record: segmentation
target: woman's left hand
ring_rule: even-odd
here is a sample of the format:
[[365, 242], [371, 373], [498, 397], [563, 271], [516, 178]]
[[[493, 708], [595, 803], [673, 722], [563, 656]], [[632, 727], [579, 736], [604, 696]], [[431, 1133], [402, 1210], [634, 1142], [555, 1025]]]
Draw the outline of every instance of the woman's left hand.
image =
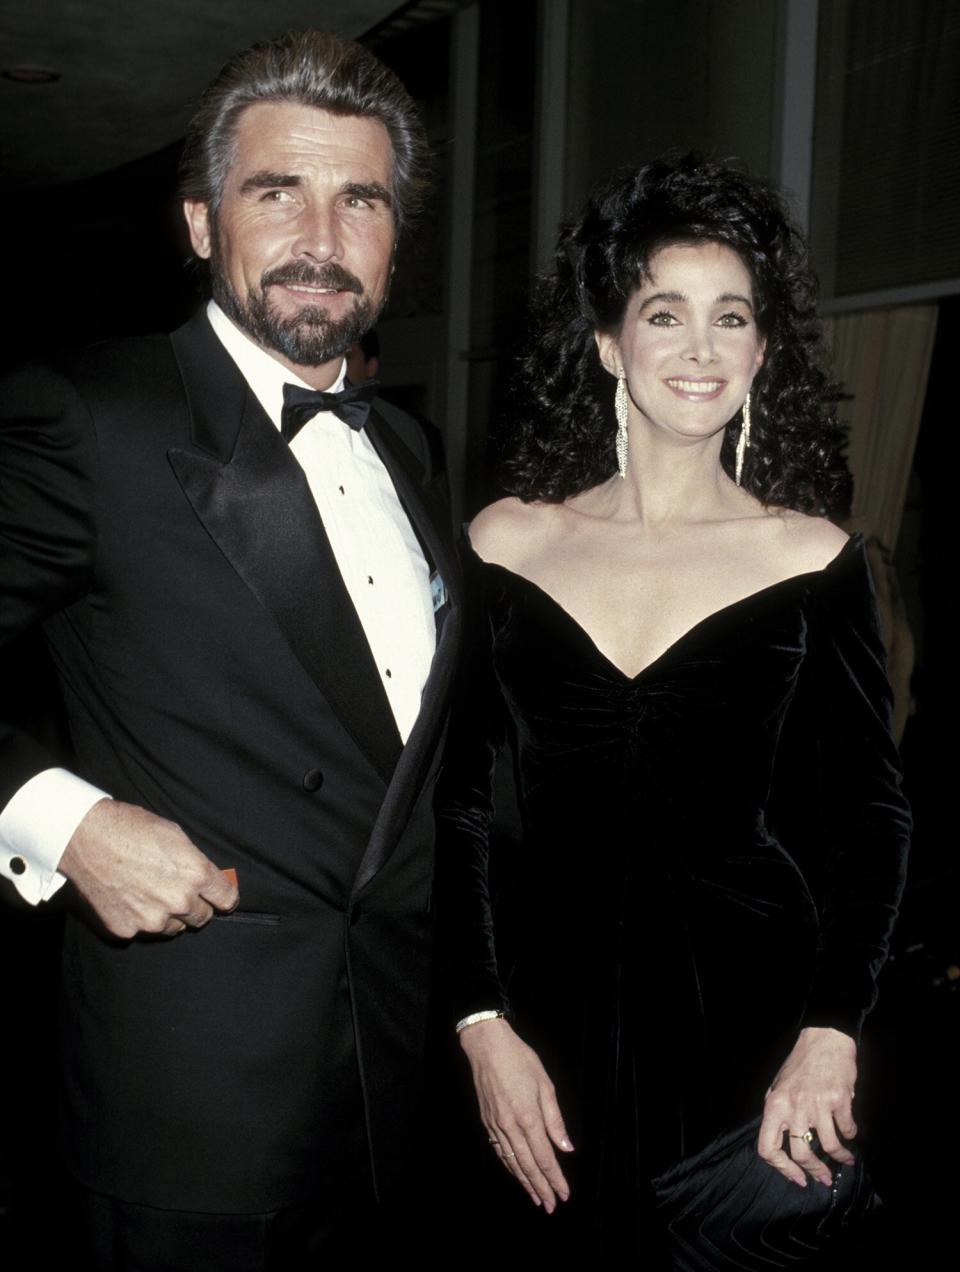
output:
[[[832, 1028], [807, 1028], [802, 1030], [793, 1049], [767, 1092], [758, 1141], [758, 1154], [794, 1183], [806, 1187], [806, 1174], [829, 1186], [832, 1182], [830, 1167], [815, 1154], [805, 1136], [814, 1131], [824, 1153], [840, 1164], [852, 1165], [855, 1160], [838, 1136], [851, 1141], [858, 1131], [851, 1111], [856, 1079], [856, 1044], [850, 1036]], [[783, 1150], [784, 1132], [788, 1135], [789, 1153]]]

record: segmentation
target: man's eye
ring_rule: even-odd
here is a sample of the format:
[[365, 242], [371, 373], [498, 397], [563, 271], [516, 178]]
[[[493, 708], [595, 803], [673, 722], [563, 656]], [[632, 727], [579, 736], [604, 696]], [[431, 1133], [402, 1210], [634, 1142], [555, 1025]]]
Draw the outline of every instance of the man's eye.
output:
[[261, 201], [265, 202], [282, 203], [290, 201], [293, 197], [288, 190], [280, 188], [265, 191], [261, 197]]

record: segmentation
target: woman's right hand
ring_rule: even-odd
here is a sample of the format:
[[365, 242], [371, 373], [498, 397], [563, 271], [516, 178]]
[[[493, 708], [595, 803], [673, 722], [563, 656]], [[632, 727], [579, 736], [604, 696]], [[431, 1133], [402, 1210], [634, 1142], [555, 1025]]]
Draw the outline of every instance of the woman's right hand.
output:
[[471, 1024], [460, 1032], [461, 1045], [470, 1062], [481, 1117], [492, 1147], [509, 1171], [517, 1178], [535, 1204], [542, 1205], [548, 1214], [555, 1210], [558, 1199], [566, 1201], [571, 1193], [554, 1151], [573, 1152], [555, 1096], [554, 1087], [535, 1052], [520, 1039], [506, 1020], [500, 1018]]

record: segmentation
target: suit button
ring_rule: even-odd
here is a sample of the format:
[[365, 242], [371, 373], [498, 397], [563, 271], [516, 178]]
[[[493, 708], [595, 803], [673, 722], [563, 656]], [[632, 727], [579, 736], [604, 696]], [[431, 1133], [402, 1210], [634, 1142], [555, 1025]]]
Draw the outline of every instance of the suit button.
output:
[[303, 778], [303, 788], [309, 792], [316, 792], [322, 787], [324, 780], [324, 776], [322, 770], [318, 768], [307, 770]]
[[10, 859], [9, 866], [12, 873], [18, 876], [23, 875], [26, 871], [27, 867], [25, 861], [20, 856], [15, 856]]

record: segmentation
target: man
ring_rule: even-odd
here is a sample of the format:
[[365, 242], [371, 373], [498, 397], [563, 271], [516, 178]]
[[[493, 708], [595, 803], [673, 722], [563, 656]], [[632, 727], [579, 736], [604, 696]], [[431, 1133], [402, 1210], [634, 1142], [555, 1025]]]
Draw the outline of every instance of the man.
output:
[[64, 936], [64, 1158], [81, 1185], [98, 1268], [297, 1268], [305, 1250], [326, 1248], [369, 1195], [389, 1196], [414, 1136], [427, 989], [432, 829], [430, 798], [459, 622], [453, 565], [420, 431], [406, 415], [342, 383], [343, 353], [375, 321], [387, 294], [398, 230], [420, 196], [426, 148], [412, 103], [395, 77], [362, 47], [310, 31], [238, 54], [206, 92], [187, 136], [182, 171], [184, 209], [195, 254], [209, 264], [212, 304], [174, 335], [105, 344], [60, 367], [20, 373], [6, 387], [0, 431], [0, 573], [3, 641], [40, 622], [60, 677], [79, 766], [77, 775], [60, 770], [32, 739], [9, 727], [0, 732], [0, 869], [33, 902], [69, 879], [78, 899]]

